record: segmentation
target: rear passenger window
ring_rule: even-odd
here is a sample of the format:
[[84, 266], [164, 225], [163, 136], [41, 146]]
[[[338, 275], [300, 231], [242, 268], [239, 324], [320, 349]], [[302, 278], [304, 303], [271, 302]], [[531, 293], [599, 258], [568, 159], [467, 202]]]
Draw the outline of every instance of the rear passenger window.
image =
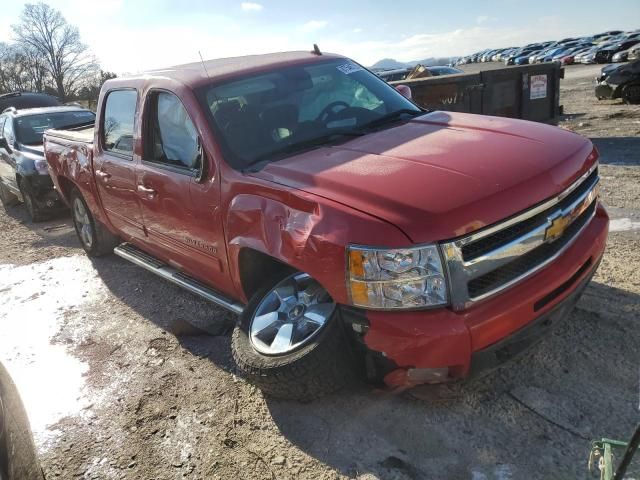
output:
[[111, 92], [107, 95], [102, 128], [104, 149], [121, 155], [132, 156], [133, 152], [133, 142], [134, 122], [137, 100], [137, 92], [134, 90], [120, 90]]
[[147, 149], [145, 160], [160, 163], [191, 170], [199, 170], [200, 158], [197, 132], [187, 112], [182, 103], [175, 95], [165, 92], [159, 92], [152, 95], [149, 107], [149, 116], [147, 139]]

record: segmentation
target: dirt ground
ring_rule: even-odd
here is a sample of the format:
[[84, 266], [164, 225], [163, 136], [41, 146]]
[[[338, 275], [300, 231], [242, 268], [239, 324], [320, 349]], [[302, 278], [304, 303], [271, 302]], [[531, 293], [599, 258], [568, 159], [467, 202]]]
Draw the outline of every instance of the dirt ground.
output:
[[308, 404], [271, 400], [236, 376], [229, 348], [233, 316], [114, 256], [91, 261], [81, 252], [67, 216], [37, 225], [28, 224], [23, 206], [0, 212], [0, 359], [14, 376], [23, 395], [47, 478], [144, 479], [422, 479], [585, 479], [590, 440], [604, 436], [626, 439], [638, 419], [640, 317], [640, 108], [594, 99], [592, 82], [599, 68], [578, 66], [568, 68], [561, 95], [567, 116], [561, 125], [593, 138], [602, 152], [602, 194], [613, 218], [608, 248], [601, 267], [572, 315], [549, 337], [523, 357], [474, 382], [427, 389], [425, 399], [376, 392], [364, 386]]

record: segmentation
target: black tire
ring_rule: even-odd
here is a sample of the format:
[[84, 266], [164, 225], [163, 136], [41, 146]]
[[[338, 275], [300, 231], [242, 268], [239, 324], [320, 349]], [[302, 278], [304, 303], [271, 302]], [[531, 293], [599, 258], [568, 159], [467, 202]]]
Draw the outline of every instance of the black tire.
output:
[[[87, 255], [91, 257], [98, 257], [108, 255], [112, 253], [114, 248], [120, 243], [120, 239], [114, 235], [99, 221], [95, 219], [78, 189], [72, 191], [70, 199], [71, 201], [71, 208], [72, 218], [77, 235], [80, 242]], [[91, 236], [92, 241], [90, 243], [86, 242], [81, 232], [82, 226], [76, 217], [75, 202], [80, 202], [86, 213], [88, 221], [87, 227], [87, 231]]]
[[0, 184], [0, 201], [5, 209], [12, 206], [17, 205], [19, 202], [18, 197], [11, 192], [1, 181]]
[[26, 209], [32, 222], [36, 223], [42, 221], [46, 219], [46, 215], [38, 205], [36, 201], [34, 193], [30, 183], [27, 178], [21, 178], [19, 181], [19, 186], [23, 199]]
[[634, 84], [625, 86], [622, 92], [622, 98], [625, 104], [640, 104], [640, 84]]
[[309, 343], [289, 353], [275, 356], [262, 354], [255, 349], [249, 337], [249, 329], [254, 313], [263, 299], [278, 282], [272, 282], [254, 295], [241, 316], [232, 336], [232, 355], [241, 374], [251, 383], [257, 386], [266, 394], [276, 398], [308, 402], [330, 393], [335, 392], [349, 385], [357, 384], [362, 375], [359, 375], [361, 369], [353, 347], [350, 343], [338, 307], [319, 333], [310, 339]]

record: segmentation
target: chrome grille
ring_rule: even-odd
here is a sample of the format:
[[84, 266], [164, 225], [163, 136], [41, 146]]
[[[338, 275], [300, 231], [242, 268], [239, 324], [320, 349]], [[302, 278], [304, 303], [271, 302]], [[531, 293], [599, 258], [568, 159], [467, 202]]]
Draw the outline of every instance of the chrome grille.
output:
[[[549, 215], [548, 209], [533, 216], [478, 240], [467, 244], [462, 247], [462, 253], [464, 261], [470, 261], [516, 239], [539, 226], [546, 223]], [[554, 208], [558, 208], [565, 209], [583, 195], [597, 182], [598, 174], [597, 168], [591, 172], [587, 178], [557, 204]]]
[[462, 309], [499, 292], [517, 283], [546, 265], [562, 253], [573, 241], [595, 215], [599, 183], [597, 164], [561, 194], [516, 216], [467, 236], [442, 244], [451, 283], [451, 297], [454, 309]]

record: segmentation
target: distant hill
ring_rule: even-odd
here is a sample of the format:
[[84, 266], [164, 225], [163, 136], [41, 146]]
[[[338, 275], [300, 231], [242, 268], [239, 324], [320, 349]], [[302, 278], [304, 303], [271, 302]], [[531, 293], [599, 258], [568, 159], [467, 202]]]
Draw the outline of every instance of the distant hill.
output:
[[410, 65], [412, 64], [400, 62], [393, 59], [386, 58], [378, 61], [369, 68], [376, 69], [397, 69], [411, 67], [415, 65]]
[[387, 58], [380, 60], [373, 64], [370, 68], [373, 69], [387, 70], [391, 69], [410, 68], [418, 64], [421, 64], [426, 66], [447, 65], [458, 58], [456, 57], [448, 57], [434, 58], [430, 58], [408, 62], [400, 62], [394, 59]]

